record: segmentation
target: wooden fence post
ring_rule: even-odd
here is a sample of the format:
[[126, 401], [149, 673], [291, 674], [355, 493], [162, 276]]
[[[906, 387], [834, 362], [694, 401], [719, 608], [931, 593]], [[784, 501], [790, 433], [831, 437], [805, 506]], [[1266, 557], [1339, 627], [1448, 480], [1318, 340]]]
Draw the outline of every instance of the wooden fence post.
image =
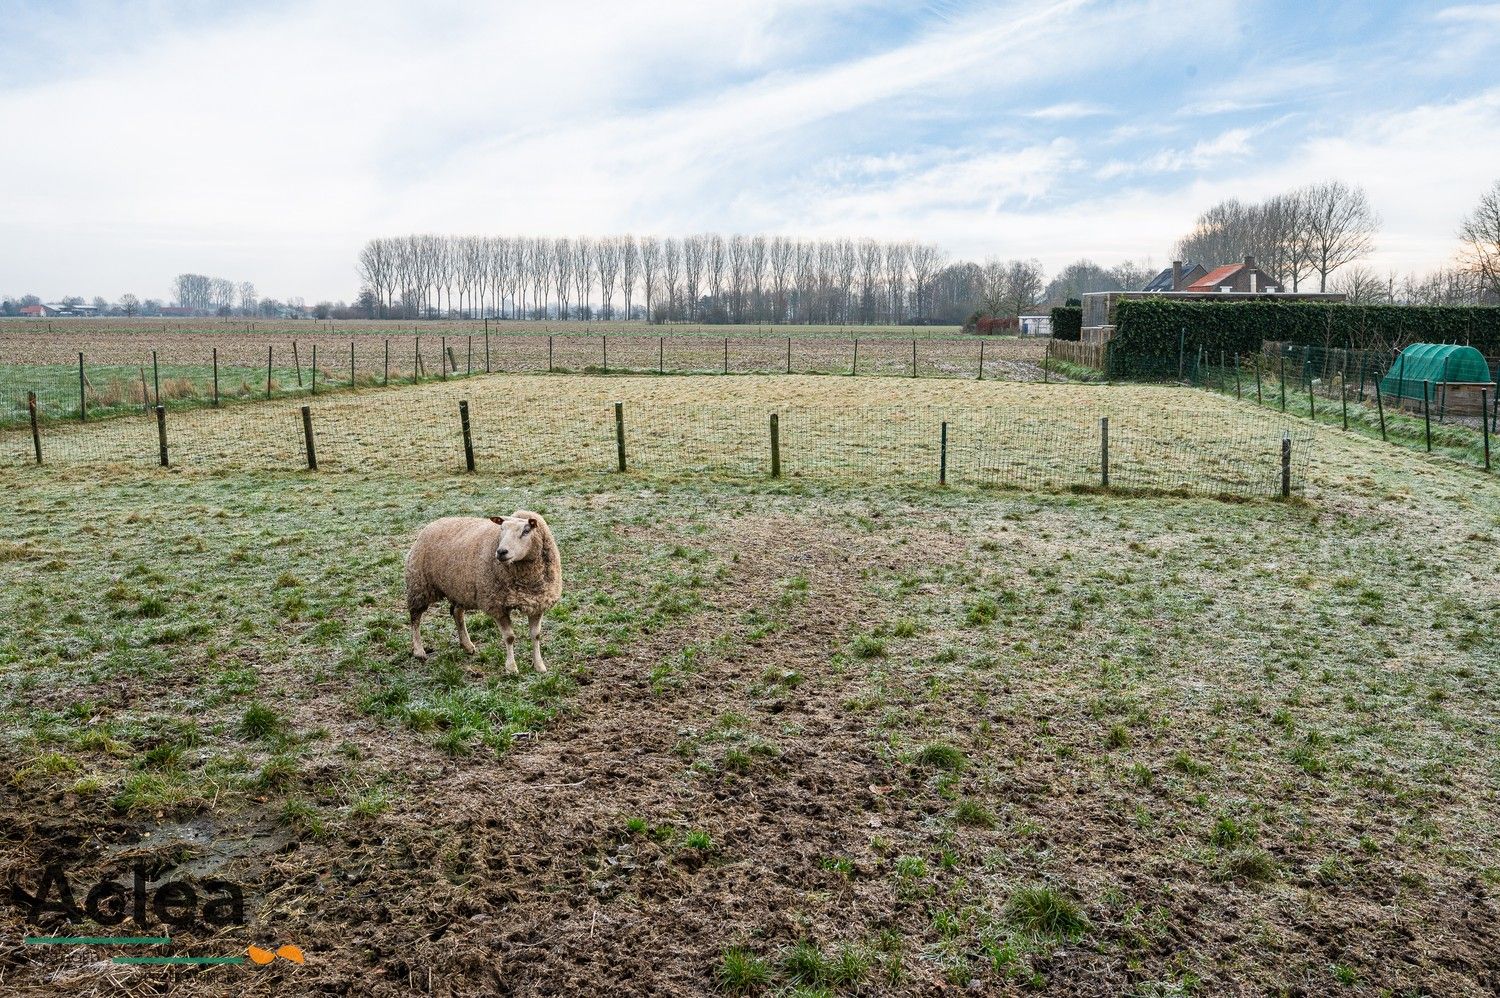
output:
[[218, 364], [217, 347], [212, 348], [213, 378], [213, 405], [216, 409], [220, 404], [219, 371]]
[[43, 463], [37, 410], [36, 395], [34, 391], [28, 391], [28, 407], [35, 457], [35, 462], [39, 465]]
[[475, 462], [472, 441], [469, 408], [468, 400], [460, 400], [459, 407], [463, 440], [466, 466], [467, 471], [475, 472]]
[[389, 386], [389, 365], [390, 343], [388, 337], [384, 341], [384, 357], [383, 382], [384, 386]]
[[421, 371], [420, 344], [420, 337], [416, 335], [414, 329], [414, 354], [413, 383], [418, 382]]
[[307, 463], [308, 470], [316, 471], [318, 467], [316, 456], [312, 421], [309, 406], [305, 405], [300, 408], [303, 428]]
[[779, 437], [779, 419], [777, 413], [770, 413], [771, 478], [775, 479], [780, 478], [781, 472]]
[[615, 406], [615, 421], [618, 471], [624, 473], [627, 467], [626, 462], [625, 436], [623, 410], [623, 402], [616, 401]]
[[169, 466], [165, 408], [159, 402], [155, 408], [158, 433], [160, 466], [165, 468]]
[[299, 388], [303, 386], [302, 372], [300, 366], [300, 356], [297, 341], [294, 339], [292, 343], [294, 358], [294, 367], [296, 371], [297, 381]]
[[664, 336], [659, 336], [659, 346], [658, 371], [659, 375], [664, 374]]
[[723, 373], [727, 375], [729, 373], [728, 366], [728, 336], [724, 337], [723, 350]]
[[913, 339], [912, 344], [912, 358], [911, 377], [915, 378], [917, 375], [917, 343], [916, 339]]
[[948, 436], [948, 422], [942, 421], [940, 431], [940, 457], [939, 482], [940, 486], [946, 487], [947, 472]]
[[981, 337], [980, 344], [979, 358], [978, 365], [978, 375], [977, 380], [983, 381], [983, 375], [985, 356], [985, 342]]
[[1291, 487], [1291, 441], [1289, 431], [1284, 430], [1281, 446], [1281, 494], [1284, 499], [1290, 497]]
[[855, 336], [853, 343], [853, 362], [851, 371], [851, 375], [857, 375], [858, 353], [859, 340]]
[[311, 356], [311, 370], [310, 374], [311, 388], [311, 394], [316, 395], [316, 381], [318, 370], [316, 361], [317, 345], [315, 341], [312, 345]]
[[607, 343], [607, 334], [601, 334], [602, 365], [603, 373], [608, 374]]
[[1280, 390], [1280, 407], [1283, 414], [1286, 410], [1286, 390], [1285, 367], [1285, 355], [1281, 354], [1278, 358], [1279, 362]]
[[1101, 441], [1101, 486], [1107, 489], [1109, 485], [1109, 420], [1107, 416], [1100, 419]]
[[787, 374], [792, 374], [792, 339], [789, 335], [787, 338], [786, 369]]
[[356, 383], [356, 370], [355, 347], [355, 341], [351, 339], [350, 348], [350, 386], [354, 387]]
[[553, 337], [550, 333], [548, 336], [548, 372], [552, 373], [554, 368], [553, 357]]
[[85, 387], [86, 381], [84, 369], [84, 356], [83, 352], [79, 352], [78, 357], [80, 412], [80, 422], [87, 422], [86, 395]]
[[484, 336], [484, 354], [485, 374], [491, 373], [490, 346], [490, 338], [488, 328], [488, 319], [486, 319], [486, 326]]
[[266, 383], [266, 398], [270, 399], [272, 392], [271, 388], [272, 376], [273, 352], [274, 347], [268, 344], [268, 353]]
[[1344, 431], [1348, 430], [1347, 382], [1341, 382], [1340, 390], [1342, 411], [1342, 427]]

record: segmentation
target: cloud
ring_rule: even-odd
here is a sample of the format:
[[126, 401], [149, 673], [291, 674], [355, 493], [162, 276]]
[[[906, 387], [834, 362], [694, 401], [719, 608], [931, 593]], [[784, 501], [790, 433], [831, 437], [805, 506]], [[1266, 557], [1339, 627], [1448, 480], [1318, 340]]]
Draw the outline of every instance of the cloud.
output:
[[1082, 102], [1069, 102], [1050, 105], [1026, 113], [1027, 117], [1040, 120], [1060, 121], [1100, 116], [1109, 113], [1107, 108], [1099, 105]]
[[1500, 25], [1500, 4], [1469, 4], [1452, 6], [1440, 9], [1433, 14], [1433, 19], [1442, 22], [1459, 23], [1463, 24]]

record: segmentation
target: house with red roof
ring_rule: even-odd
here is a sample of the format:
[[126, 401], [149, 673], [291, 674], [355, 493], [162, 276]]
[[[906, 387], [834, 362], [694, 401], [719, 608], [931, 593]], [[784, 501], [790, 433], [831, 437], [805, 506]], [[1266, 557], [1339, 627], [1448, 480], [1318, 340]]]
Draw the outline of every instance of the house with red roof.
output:
[[1279, 283], [1256, 266], [1253, 256], [1246, 255], [1243, 263], [1224, 265], [1213, 269], [1179, 290], [1194, 293], [1231, 293], [1244, 294], [1275, 293], [1280, 290]]

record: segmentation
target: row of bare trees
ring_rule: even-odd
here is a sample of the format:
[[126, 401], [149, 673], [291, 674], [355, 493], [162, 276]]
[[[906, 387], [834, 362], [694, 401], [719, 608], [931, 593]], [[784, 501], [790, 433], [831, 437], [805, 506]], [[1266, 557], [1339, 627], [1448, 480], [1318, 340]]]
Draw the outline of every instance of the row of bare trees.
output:
[[1319, 292], [1328, 290], [1330, 274], [1370, 253], [1380, 221], [1363, 189], [1334, 180], [1298, 188], [1257, 203], [1245, 203], [1233, 198], [1216, 204], [1198, 217], [1192, 231], [1176, 244], [1174, 258], [1212, 267], [1254, 254], [1260, 267], [1295, 292], [1316, 274]]
[[952, 321], [951, 311], [964, 306], [952, 300], [953, 268], [942, 251], [931, 244], [860, 239], [803, 240], [777, 236], [708, 233], [683, 237], [504, 237], [413, 235], [372, 239], [359, 252], [358, 276], [380, 316], [441, 316], [517, 318], [646, 319], [652, 322], [857, 324], [895, 324]]
[[254, 284], [250, 282], [235, 283], [231, 280], [192, 273], [184, 273], [176, 276], [173, 283], [174, 295], [179, 306], [205, 314], [227, 315], [237, 308], [244, 314], [254, 314], [258, 301]]

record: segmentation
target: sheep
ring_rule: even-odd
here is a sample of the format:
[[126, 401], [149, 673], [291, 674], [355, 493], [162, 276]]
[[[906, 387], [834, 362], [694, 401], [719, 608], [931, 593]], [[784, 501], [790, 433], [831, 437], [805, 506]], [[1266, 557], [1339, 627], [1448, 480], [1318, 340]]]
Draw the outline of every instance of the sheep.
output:
[[528, 616], [533, 665], [537, 672], [547, 672], [540, 648], [541, 617], [559, 601], [562, 591], [562, 567], [559, 549], [545, 520], [536, 512], [518, 510], [506, 517], [445, 517], [428, 524], [418, 533], [405, 559], [405, 583], [414, 657], [421, 662], [428, 658], [419, 631], [422, 616], [432, 604], [448, 599], [461, 646], [470, 654], [477, 652], [464, 623], [466, 610], [485, 612], [500, 625], [506, 644], [506, 673], [517, 674], [511, 613], [518, 610]]

